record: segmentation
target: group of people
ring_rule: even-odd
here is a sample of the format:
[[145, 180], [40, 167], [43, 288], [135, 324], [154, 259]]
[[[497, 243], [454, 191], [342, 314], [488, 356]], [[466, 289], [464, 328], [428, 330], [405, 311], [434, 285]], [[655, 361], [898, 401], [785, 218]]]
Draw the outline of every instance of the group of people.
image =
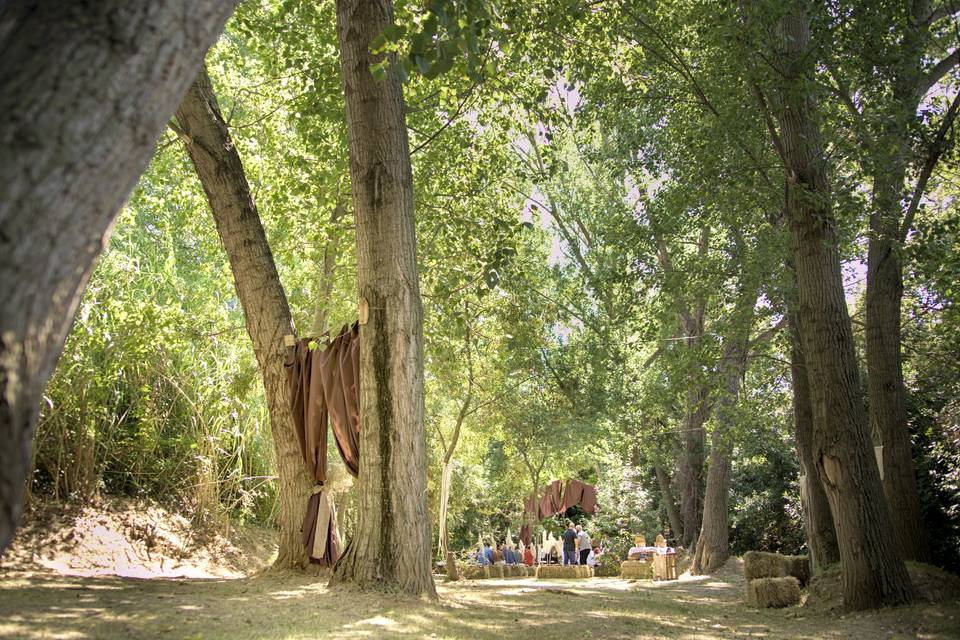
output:
[[[595, 567], [602, 552], [599, 546], [594, 546], [590, 536], [582, 526], [569, 522], [560, 540], [550, 537], [546, 539], [545, 547], [541, 549], [542, 555], [541, 562], [553, 564], [561, 562], [566, 565], [583, 565]], [[533, 549], [520, 543], [519, 551], [507, 539], [498, 546], [493, 546], [487, 541], [480, 541], [476, 550], [468, 554], [469, 561], [481, 565], [504, 564], [508, 565], [517, 564], [534, 565], [536, 561]], [[557, 556], [562, 543], [562, 558]]]
[[471, 554], [471, 560], [475, 560], [480, 566], [500, 563], [509, 565], [516, 564], [525, 564], [531, 567], [534, 563], [534, 558], [530, 548], [525, 548], [521, 553], [503, 543], [499, 548], [494, 548], [489, 543], [485, 543], [475, 554]]
[[563, 547], [563, 565], [586, 565], [590, 567], [594, 567], [600, 554], [600, 550], [592, 545], [591, 537], [581, 525], [574, 525], [573, 522], [567, 522], [567, 529], [562, 533]]

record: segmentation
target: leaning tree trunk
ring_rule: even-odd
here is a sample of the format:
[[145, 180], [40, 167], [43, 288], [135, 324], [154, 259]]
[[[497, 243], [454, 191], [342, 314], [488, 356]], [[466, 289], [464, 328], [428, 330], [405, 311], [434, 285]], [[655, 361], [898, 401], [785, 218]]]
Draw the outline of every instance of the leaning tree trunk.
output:
[[149, 3], [106, 0], [90, 3], [12, 1], [0, 4], [0, 160], [0, 441], [0, 552], [9, 545], [20, 514], [33, 434], [39, 412], [42, 392], [56, 364], [93, 265], [108, 238], [111, 225], [150, 158], [157, 138], [236, 4], [232, 1], [176, 0]]
[[812, 570], [817, 571], [840, 560], [836, 534], [827, 497], [817, 472], [813, 449], [813, 417], [806, 366], [801, 345], [799, 321], [795, 312], [791, 312], [791, 366], [795, 435], [801, 478], [800, 494], [804, 518], [805, 532]]
[[412, 175], [401, 84], [391, 70], [383, 81], [375, 81], [369, 67], [382, 57], [370, 54], [369, 43], [393, 22], [393, 8], [390, 0], [337, 0], [336, 9], [349, 138], [352, 191], [357, 231], [358, 285], [362, 320], [366, 308], [370, 318], [360, 326], [360, 412], [359, 528], [336, 568], [330, 584], [350, 583], [364, 589], [400, 591], [411, 594], [437, 596], [431, 572], [431, 535], [426, 500], [426, 465], [423, 411], [422, 311], [417, 270]]
[[670, 525], [673, 531], [674, 544], [678, 544], [683, 537], [683, 527], [681, 518], [674, 499], [671, 483], [671, 478], [663, 466], [658, 464], [654, 468], [661, 492], [662, 498]]
[[207, 71], [203, 69], [188, 91], [176, 112], [178, 134], [183, 140], [209, 202], [216, 226], [229, 260], [246, 325], [262, 375], [276, 454], [279, 480], [280, 518], [279, 554], [273, 566], [279, 568], [303, 568], [309, 563], [300, 530], [304, 520], [312, 483], [298, 446], [284, 364], [287, 355], [283, 337], [294, 332], [291, 313], [240, 158], [222, 116]]
[[817, 61], [812, 49], [809, 24], [802, 10], [781, 19], [778, 29], [780, 55], [779, 120], [787, 181], [786, 205], [797, 275], [799, 310], [814, 419], [813, 444], [816, 467], [825, 488], [837, 530], [842, 565], [844, 600], [847, 608], [860, 609], [910, 602], [916, 595], [896, 546], [891, 519], [874, 458], [863, 405], [851, 324], [844, 295], [839, 252], [820, 131], [816, 121], [818, 108], [812, 83]]
[[449, 548], [447, 519], [448, 515], [449, 496], [452, 478], [453, 458], [459, 439], [462, 427], [472, 400], [472, 390], [473, 384], [471, 371], [469, 378], [467, 392], [458, 414], [455, 426], [450, 442], [445, 451], [442, 464], [441, 490], [439, 516], [439, 543], [449, 577], [453, 580], [459, 579], [459, 575], [454, 557]]

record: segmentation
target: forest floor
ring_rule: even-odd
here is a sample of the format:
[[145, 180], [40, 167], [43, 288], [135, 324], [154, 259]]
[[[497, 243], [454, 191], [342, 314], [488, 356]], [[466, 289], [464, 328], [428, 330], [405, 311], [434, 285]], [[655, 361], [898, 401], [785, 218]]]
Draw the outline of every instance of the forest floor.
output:
[[[393, 596], [326, 589], [324, 578], [264, 571], [243, 578], [122, 577], [87, 567], [78, 570], [93, 575], [65, 575], [44, 564], [44, 553], [34, 550], [31, 561], [24, 552], [27, 535], [18, 537], [21, 556], [9, 554], [0, 570], [0, 638], [126, 638], [199, 639], [416, 638], [517, 638], [525, 640], [616, 638], [866, 638], [872, 640], [899, 638], [960, 638], [960, 599], [857, 614], [815, 611], [800, 606], [781, 610], [755, 610], [744, 606], [742, 563], [734, 558], [715, 576], [704, 578], [683, 575], [680, 580], [661, 583], [610, 578], [541, 581], [523, 578], [445, 583], [438, 578], [439, 601], [431, 602]], [[192, 572], [185, 569], [189, 558], [182, 556], [179, 570], [192, 576], [234, 571], [206, 563]], [[256, 571], [271, 549], [262, 542], [248, 549], [258, 557], [247, 566]], [[163, 546], [154, 542], [154, 562]], [[69, 557], [60, 552], [60, 558], [69, 565]]]

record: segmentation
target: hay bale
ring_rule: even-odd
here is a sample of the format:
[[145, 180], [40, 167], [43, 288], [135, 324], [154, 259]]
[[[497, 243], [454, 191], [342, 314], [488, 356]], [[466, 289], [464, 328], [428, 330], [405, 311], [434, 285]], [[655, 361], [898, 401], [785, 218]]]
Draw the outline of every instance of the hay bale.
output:
[[599, 563], [594, 569], [594, 576], [599, 577], [615, 577], [620, 576], [621, 571], [620, 567], [620, 563]]
[[805, 586], [809, 582], [811, 575], [811, 567], [808, 555], [793, 555], [791, 556], [782, 556], [786, 575], [794, 577], [799, 581], [801, 586]]
[[620, 570], [621, 577], [628, 579], [639, 579], [652, 580], [654, 575], [653, 557], [646, 560], [628, 560], [621, 563]]
[[536, 569], [536, 577], [539, 579], [571, 579], [592, 577], [592, 573], [589, 567], [577, 565], [539, 565]]
[[488, 567], [489, 571], [489, 578], [504, 578], [504, 565], [495, 564]]
[[773, 553], [750, 551], [744, 555], [744, 577], [749, 581], [757, 578], [780, 577], [792, 576], [798, 579], [801, 585], [806, 585], [810, 578], [811, 573], [809, 557], [805, 555], [790, 556]]
[[801, 595], [799, 581], [793, 576], [778, 577], [756, 578], [747, 582], [747, 601], [750, 606], [761, 608], [781, 608], [799, 604]]
[[744, 577], [748, 582], [758, 578], [778, 578], [788, 575], [786, 571], [786, 564], [783, 560], [784, 556], [780, 556], [779, 554], [755, 551], [748, 551], [744, 556]]
[[474, 564], [470, 564], [465, 567], [462, 573], [463, 577], [469, 580], [483, 579], [485, 576], [483, 570], [486, 567]]

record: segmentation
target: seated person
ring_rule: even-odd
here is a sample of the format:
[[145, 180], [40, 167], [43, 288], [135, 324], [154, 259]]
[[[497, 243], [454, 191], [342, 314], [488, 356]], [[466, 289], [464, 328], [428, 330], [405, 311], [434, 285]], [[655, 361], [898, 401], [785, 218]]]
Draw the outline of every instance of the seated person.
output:
[[534, 560], [533, 554], [530, 547], [526, 547], [523, 554], [523, 563], [528, 566], [533, 566]]
[[586, 562], [588, 567], [594, 568], [598, 563], [601, 552], [599, 547], [593, 547], [588, 554]]

